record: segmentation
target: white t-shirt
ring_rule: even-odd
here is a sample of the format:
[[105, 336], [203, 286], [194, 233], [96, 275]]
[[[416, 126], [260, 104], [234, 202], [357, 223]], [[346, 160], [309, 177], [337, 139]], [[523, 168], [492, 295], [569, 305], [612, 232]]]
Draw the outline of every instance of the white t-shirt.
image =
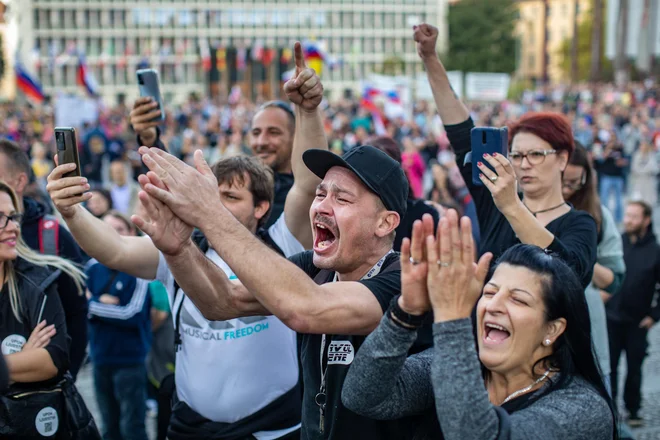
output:
[[[240, 318], [227, 321], [208, 321], [181, 290], [174, 297], [174, 279], [163, 255], [161, 254], [156, 278], [167, 288], [171, 309], [175, 312], [179, 310], [179, 304], [183, 301], [180, 320], [181, 348], [176, 354], [176, 366], [175, 375], [178, 398], [199, 414], [214, 422], [233, 423], [253, 414], [288, 392], [298, 383], [299, 375], [296, 333], [274, 316]], [[283, 214], [267, 231], [286, 257], [305, 251], [303, 247], [288, 229]], [[213, 249], [209, 249], [205, 255], [222, 269], [230, 279], [236, 279], [235, 274]], [[259, 440], [266, 440], [283, 435], [286, 431], [254, 434]]]

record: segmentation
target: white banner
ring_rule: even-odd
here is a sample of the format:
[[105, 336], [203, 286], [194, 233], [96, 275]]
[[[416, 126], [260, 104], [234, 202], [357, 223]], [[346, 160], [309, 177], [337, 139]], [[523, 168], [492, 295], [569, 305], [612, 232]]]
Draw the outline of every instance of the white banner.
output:
[[472, 101], [503, 101], [507, 99], [510, 82], [510, 75], [502, 73], [475, 73], [471, 72], [466, 74], [465, 81], [465, 91], [466, 99]]
[[55, 125], [59, 127], [69, 127], [80, 128], [85, 122], [94, 123], [97, 121], [99, 111], [98, 104], [95, 100], [72, 95], [58, 94], [54, 102], [55, 121]]

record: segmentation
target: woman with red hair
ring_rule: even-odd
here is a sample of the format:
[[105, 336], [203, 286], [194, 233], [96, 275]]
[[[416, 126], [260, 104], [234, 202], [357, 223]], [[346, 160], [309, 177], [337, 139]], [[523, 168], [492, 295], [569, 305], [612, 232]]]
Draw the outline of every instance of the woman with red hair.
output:
[[[510, 155], [508, 159], [501, 155], [471, 157], [471, 130], [474, 124], [468, 110], [453, 92], [445, 70], [435, 51], [438, 30], [426, 24], [415, 30], [418, 53], [424, 62], [438, 111], [475, 204], [481, 230], [480, 253], [492, 252], [495, 260], [509, 248], [519, 243], [535, 245], [559, 254], [576, 273], [585, 287], [591, 282], [593, 269], [596, 262], [597, 230], [595, 222], [589, 214], [573, 209], [565, 200], [562, 193], [562, 174], [575, 147], [570, 122], [558, 113], [537, 113], [527, 114], [509, 128]], [[477, 161], [482, 185], [473, 184], [471, 161]], [[495, 171], [488, 168], [489, 163]]]

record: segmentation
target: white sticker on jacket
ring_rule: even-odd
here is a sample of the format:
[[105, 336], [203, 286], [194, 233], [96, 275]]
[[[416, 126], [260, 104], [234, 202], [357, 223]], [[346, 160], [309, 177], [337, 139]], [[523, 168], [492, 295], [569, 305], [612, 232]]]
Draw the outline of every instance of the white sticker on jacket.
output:
[[328, 365], [334, 364], [339, 365], [349, 365], [353, 362], [354, 356], [354, 348], [350, 341], [332, 341], [329, 346], [328, 353]]
[[35, 426], [39, 434], [45, 437], [50, 437], [56, 434], [58, 429], [59, 424], [59, 420], [57, 412], [54, 408], [50, 407], [44, 407], [37, 415], [35, 421]]
[[14, 334], [8, 336], [2, 341], [1, 346], [1, 351], [3, 355], [8, 355], [20, 352], [27, 341], [22, 335]]

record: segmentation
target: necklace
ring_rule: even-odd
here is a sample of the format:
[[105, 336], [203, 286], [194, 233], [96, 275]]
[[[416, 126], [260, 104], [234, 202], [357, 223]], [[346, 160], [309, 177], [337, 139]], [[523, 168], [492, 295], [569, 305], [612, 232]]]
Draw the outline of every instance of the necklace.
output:
[[537, 214], [549, 212], [557, 209], [565, 205], [566, 203], [567, 202], [563, 202], [560, 204], [547, 209], [536, 211], [532, 211], [526, 204], [525, 206], [533, 215], [535, 218], [537, 215]]
[[550, 372], [549, 368], [542, 376], [533, 383], [526, 387], [514, 392], [505, 399], [500, 406], [504, 405], [504, 404], [513, 399], [529, 391], [535, 386], [547, 378], [550, 373]]

